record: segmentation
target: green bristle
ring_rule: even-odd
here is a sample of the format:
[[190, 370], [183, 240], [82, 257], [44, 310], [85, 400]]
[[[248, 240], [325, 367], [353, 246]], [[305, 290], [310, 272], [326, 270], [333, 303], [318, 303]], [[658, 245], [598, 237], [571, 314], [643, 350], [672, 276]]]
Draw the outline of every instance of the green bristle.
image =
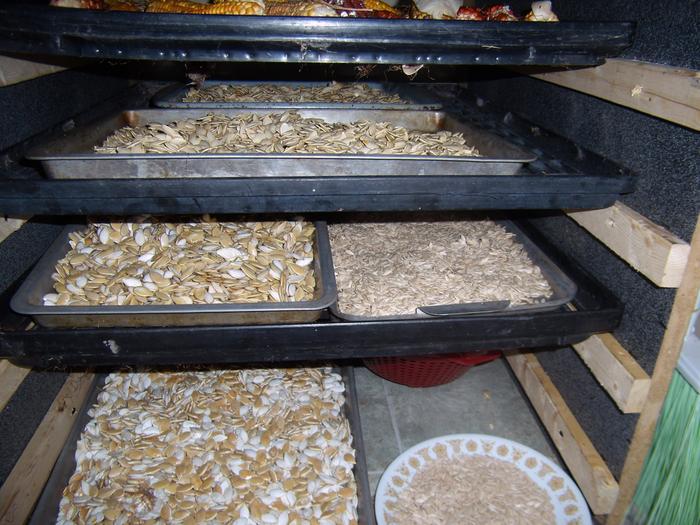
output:
[[642, 475], [635, 494], [629, 516], [633, 523], [661, 525], [700, 525], [700, 394], [676, 371], [669, 389]]

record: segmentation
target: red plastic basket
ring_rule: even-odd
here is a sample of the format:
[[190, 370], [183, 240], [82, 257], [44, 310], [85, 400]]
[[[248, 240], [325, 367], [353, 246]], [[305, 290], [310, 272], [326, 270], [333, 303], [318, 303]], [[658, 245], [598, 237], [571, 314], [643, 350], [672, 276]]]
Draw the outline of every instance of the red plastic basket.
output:
[[393, 382], [412, 387], [427, 387], [445, 384], [455, 380], [465, 374], [472, 366], [494, 360], [501, 355], [500, 350], [483, 354], [460, 354], [454, 355], [406, 358], [402, 357], [387, 357], [368, 359], [364, 360], [365, 366], [373, 372], [383, 378]]

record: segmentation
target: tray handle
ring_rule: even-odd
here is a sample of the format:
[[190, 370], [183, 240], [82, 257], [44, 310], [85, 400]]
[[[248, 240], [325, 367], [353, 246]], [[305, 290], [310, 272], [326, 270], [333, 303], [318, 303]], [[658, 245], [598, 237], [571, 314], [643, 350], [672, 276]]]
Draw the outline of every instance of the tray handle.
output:
[[456, 317], [477, 314], [500, 312], [506, 309], [510, 306], [510, 301], [505, 300], [503, 301], [495, 301], [467, 304], [440, 305], [426, 306], [421, 306], [416, 309], [416, 313], [434, 317]]

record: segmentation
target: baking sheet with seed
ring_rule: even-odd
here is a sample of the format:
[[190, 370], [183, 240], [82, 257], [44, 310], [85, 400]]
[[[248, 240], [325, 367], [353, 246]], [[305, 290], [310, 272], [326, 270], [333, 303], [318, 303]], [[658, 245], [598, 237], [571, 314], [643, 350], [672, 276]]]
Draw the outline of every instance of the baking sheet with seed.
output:
[[341, 223], [330, 225], [329, 230], [338, 294], [338, 309], [345, 314], [369, 316], [413, 315], [419, 306], [443, 305], [507, 300], [513, 305], [542, 302], [552, 294], [552, 289], [538, 266], [532, 263], [525, 250], [505, 228], [489, 220], [434, 222]]
[[140, 154], [149, 153], [172, 154], [180, 153], [197, 154], [207, 153], [216, 154], [227, 153], [344, 154], [478, 157], [480, 152], [476, 148], [467, 144], [462, 133], [447, 131], [428, 132], [411, 130], [388, 122], [378, 122], [364, 120], [348, 123], [330, 123], [320, 118], [304, 118], [296, 110], [280, 113], [261, 114], [247, 113], [233, 116], [211, 113], [195, 119], [186, 119], [168, 123], [149, 123], [141, 126], [121, 128], [108, 137], [101, 146], [95, 146], [95, 152], [103, 154]]
[[333, 82], [326, 86], [293, 86], [269, 84], [245, 85], [229, 85], [225, 84], [209, 85], [198, 88], [190, 88], [182, 98], [182, 102], [288, 102], [293, 103], [316, 102], [349, 103], [372, 103], [407, 104], [397, 93], [388, 93], [384, 90], [368, 86], [362, 83], [341, 83]]
[[95, 223], [89, 225], [85, 232], [75, 232], [70, 235], [71, 250], [57, 264], [53, 276], [55, 293], [46, 294], [42, 299], [45, 306], [129, 305], [172, 304], [184, 305], [202, 304], [281, 302], [297, 302], [313, 300], [316, 283], [314, 268], [314, 224], [298, 221], [256, 222], [239, 223], [218, 222], [206, 217], [202, 221], [185, 223], [151, 222]]
[[344, 386], [340, 377], [328, 368], [256, 369], [163, 373], [111, 373], [90, 414], [92, 418], [83, 432], [76, 451], [76, 470], [64, 491], [57, 523], [114, 523], [119, 525], [158, 522], [181, 524], [204, 523], [246, 525], [270, 523], [335, 525], [357, 523], [357, 492], [352, 470], [355, 460], [349, 423], [343, 414]]

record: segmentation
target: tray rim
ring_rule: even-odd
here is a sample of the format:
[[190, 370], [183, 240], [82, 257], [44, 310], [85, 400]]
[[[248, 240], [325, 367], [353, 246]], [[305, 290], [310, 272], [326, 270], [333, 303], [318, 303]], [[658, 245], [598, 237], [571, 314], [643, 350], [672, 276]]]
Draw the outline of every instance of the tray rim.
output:
[[[458, 314], [444, 315], [427, 314], [421, 309], [438, 306], [468, 306], [472, 307], [482, 304], [486, 305], [496, 303], [500, 301], [457, 303], [453, 305], [422, 305], [416, 306], [416, 313], [412, 314], [369, 316], [345, 313], [340, 310], [338, 301], [334, 302], [329, 308], [333, 316], [344, 322], [362, 322], [440, 318], [468, 317], [502, 313], [506, 314], [514, 312], [537, 312], [555, 309], [572, 301], [578, 290], [576, 283], [547, 256], [527, 234], [512, 221], [503, 219], [492, 221], [504, 227], [509, 233], [513, 233], [520, 244], [524, 247], [533, 263], [538, 266], [545, 276], [550, 275], [544, 273], [543, 267], [555, 273], [554, 278], [560, 278], [567, 294], [562, 297], [549, 301], [538, 303], [510, 306], [503, 308], [466, 311]], [[337, 284], [335, 280], [335, 266], [334, 268], [333, 279], [337, 294]], [[551, 279], [547, 279], [551, 286]]]
[[318, 258], [318, 264], [321, 271], [323, 286], [319, 297], [308, 301], [269, 303], [230, 303], [195, 305], [160, 305], [84, 306], [51, 306], [37, 305], [29, 302], [28, 296], [36, 281], [42, 278], [47, 271], [53, 272], [56, 262], [65, 255], [64, 250], [69, 233], [85, 226], [74, 224], [67, 225], [49, 247], [14, 294], [10, 302], [11, 309], [20, 314], [34, 317], [51, 316], [89, 315], [109, 316], [114, 315], [217, 314], [258, 313], [325, 311], [335, 301], [337, 294], [335, 286], [327, 227], [325, 221], [311, 221], [315, 227]]
[[[231, 153], [195, 153], [191, 154], [175, 153], [130, 153], [120, 154], [89, 152], [65, 153], [50, 150], [58, 148], [56, 144], [66, 140], [77, 131], [75, 127], [65, 131], [59, 131], [46, 138], [45, 142], [29, 148], [25, 155], [27, 159], [44, 162], [72, 160], [167, 160], [171, 159], [186, 160], [191, 162], [209, 159], [231, 159], [252, 160], [257, 159], [291, 161], [300, 159], [305, 160], [344, 160], [348, 162], [369, 161], [387, 161], [410, 162], [414, 165], [419, 162], [490, 163], [516, 163], [525, 164], [537, 160], [538, 156], [531, 150], [514, 143], [495, 133], [442, 108], [438, 110], [412, 110], [396, 111], [398, 113], [438, 114], [442, 118], [450, 118], [459, 124], [479, 132], [483, 135], [506, 145], [519, 155], [511, 158], [479, 156], [443, 156], [384, 154], [339, 154]], [[127, 113], [143, 114], [147, 118], [150, 114], [176, 112], [192, 113], [191, 118], [211, 113], [214, 108], [199, 107], [195, 108], [127, 108], [98, 117], [82, 124], [82, 128], [90, 128], [115, 119]], [[262, 108], [221, 108], [220, 111], [237, 115], [251, 112], [257, 114], [271, 114], [283, 112], [283, 108], [260, 107]], [[372, 112], [395, 111], [387, 109], [333, 108], [295, 108], [301, 111], [323, 111], [344, 112], [357, 111]], [[126, 127], [123, 125], [111, 131]], [[419, 176], [432, 176], [428, 174]]]

